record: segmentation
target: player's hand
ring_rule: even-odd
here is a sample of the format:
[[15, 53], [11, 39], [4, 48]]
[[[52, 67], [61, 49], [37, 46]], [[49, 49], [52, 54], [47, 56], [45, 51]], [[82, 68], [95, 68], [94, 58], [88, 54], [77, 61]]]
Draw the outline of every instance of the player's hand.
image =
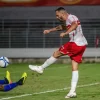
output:
[[44, 30], [44, 32], [42, 33], [46, 34], [50, 33], [50, 30]]
[[67, 34], [65, 33], [61, 33], [60, 36], [62, 38]]

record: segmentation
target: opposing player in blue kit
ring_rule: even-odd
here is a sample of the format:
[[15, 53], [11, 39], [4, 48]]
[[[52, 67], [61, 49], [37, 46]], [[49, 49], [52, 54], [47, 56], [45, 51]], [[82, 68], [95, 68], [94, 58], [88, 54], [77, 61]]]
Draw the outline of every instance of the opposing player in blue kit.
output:
[[16, 82], [12, 82], [10, 76], [10, 72], [8, 71], [6, 71], [6, 78], [5, 76], [3, 80], [0, 80], [0, 91], [6, 92], [11, 90], [17, 87], [18, 86], [23, 85], [24, 84], [27, 77], [27, 73], [25, 72], [23, 73], [21, 78]]

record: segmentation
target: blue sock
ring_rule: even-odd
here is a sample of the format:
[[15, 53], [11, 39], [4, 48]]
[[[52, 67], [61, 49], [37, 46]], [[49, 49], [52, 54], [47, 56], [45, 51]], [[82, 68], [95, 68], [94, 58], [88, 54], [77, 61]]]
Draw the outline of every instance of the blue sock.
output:
[[5, 92], [9, 91], [18, 86], [18, 84], [16, 83], [10, 83], [12, 84], [8, 84], [4, 86], [4, 90]]
[[0, 84], [2, 85], [7, 83], [6, 82], [5, 80], [0, 80]]

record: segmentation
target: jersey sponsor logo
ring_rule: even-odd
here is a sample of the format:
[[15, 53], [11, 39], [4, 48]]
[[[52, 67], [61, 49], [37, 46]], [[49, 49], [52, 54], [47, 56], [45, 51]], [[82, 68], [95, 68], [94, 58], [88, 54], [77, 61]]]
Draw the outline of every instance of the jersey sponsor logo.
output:
[[67, 4], [76, 4], [80, 2], [82, 0], [60, 0], [62, 3]]

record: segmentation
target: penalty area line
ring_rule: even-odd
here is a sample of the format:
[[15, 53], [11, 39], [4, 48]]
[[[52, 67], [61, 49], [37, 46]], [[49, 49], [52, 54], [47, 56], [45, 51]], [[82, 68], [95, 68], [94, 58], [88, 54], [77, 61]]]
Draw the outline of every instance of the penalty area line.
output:
[[[66, 88], [58, 89], [46, 91], [33, 93], [31, 94], [25, 94], [17, 96], [13, 96], [4, 98], [1, 98], [0, 100], [10, 100], [11, 99], [24, 97], [33, 95], [37, 95], [42, 94], [55, 92], [69, 89], [71, 88], [69, 87]], [[77, 88], [81, 88], [90, 86], [99, 85], [100, 83], [100, 82], [95, 82], [97, 83], [94, 83], [82, 85], [77, 86]]]

